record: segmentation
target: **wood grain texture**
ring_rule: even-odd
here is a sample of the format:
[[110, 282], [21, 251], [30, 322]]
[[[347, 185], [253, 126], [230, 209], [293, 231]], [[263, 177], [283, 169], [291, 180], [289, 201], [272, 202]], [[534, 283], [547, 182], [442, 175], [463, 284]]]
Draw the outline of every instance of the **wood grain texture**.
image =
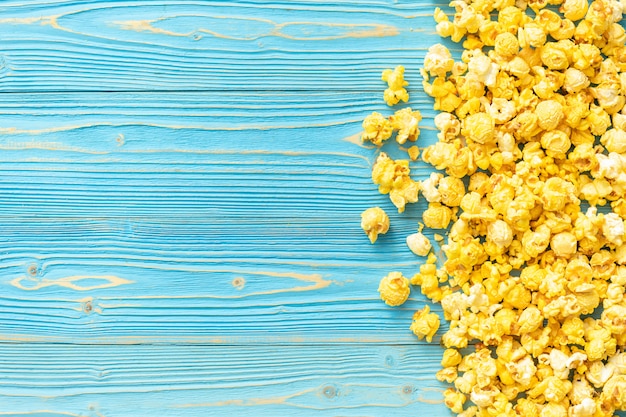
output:
[[0, 37], [3, 41], [0, 59], [0, 92], [45, 91], [214, 90], [224, 91], [277, 90], [377, 91], [381, 89], [380, 72], [385, 68], [401, 64], [408, 68], [407, 79], [418, 87], [418, 69], [426, 46], [437, 41], [432, 19], [433, 3], [402, 0], [320, 2], [303, 0], [247, 1], [90, 1], [5, 1], [0, 9]]
[[[232, 343], [256, 340], [260, 343], [357, 343], [363, 341], [416, 344], [416, 339], [408, 329], [413, 311], [423, 306], [425, 300], [418, 291], [404, 308], [391, 309], [380, 302], [376, 291], [379, 279], [391, 270], [400, 270], [409, 276], [417, 271], [420, 259], [408, 251], [403, 239], [417, 228], [423, 202], [399, 216], [386, 196], [379, 195], [369, 176], [376, 150], [358, 144], [359, 120], [374, 109], [385, 111], [372, 93], [350, 94], [331, 93], [239, 94], [234, 102], [230, 94], [182, 93], [138, 93], [65, 94], [27, 94], [26, 99], [0, 94], [0, 124], [4, 126], [4, 140], [0, 141], [0, 216], [3, 296], [6, 308], [0, 311], [0, 337], [5, 340], [51, 341], [69, 343], [168, 343], [172, 337], [195, 343]], [[371, 205], [381, 205], [392, 215], [392, 231], [372, 247], [360, 227], [360, 212]], [[421, 163], [413, 163], [415, 177], [425, 176], [430, 170]], [[426, 130], [421, 144], [433, 139], [433, 131]]]
[[[389, 308], [380, 301], [376, 291], [379, 279], [394, 269], [413, 275], [421, 260], [406, 249], [404, 238], [418, 227], [423, 201], [399, 215], [386, 197], [379, 195], [369, 176], [376, 150], [359, 142], [360, 121], [372, 111], [391, 112], [382, 101], [381, 69], [405, 64], [414, 106], [424, 112], [421, 147], [435, 140], [430, 100], [423, 95], [418, 71], [427, 45], [437, 41], [432, 20], [433, 3], [404, 0], [271, 1], [129, 0], [8, 0], [0, 2], [0, 311], [0, 416], [60, 417], [193, 416], [331, 416], [448, 415], [441, 403], [442, 385], [434, 379], [442, 351], [438, 344], [419, 343], [409, 330], [411, 314], [426, 303], [417, 290], [402, 308]], [[376, 204], [386, 209], [392, 220], [392, 229], [372, 247], [359, 226], [361, 211]], [[423, 178], [431, 171], [420, 162], [411, 164], [415, 178]], [[383, 148], [397, 157], [406, 154], [391, 143]]]
[[435, 370], [431, 364], [440, 360], [441, 350], [434, 346], [417, 349], [410, 347], [383, 347], [371, 344], [347, 348], [340, 346], [277, 346], [273, 349], [251, 345], [222, 347], [189, 345], [157, 346], [130, 346], [12, 345], [0, 344], [0, 415], [117, 417], [128, 416], [216, 416], [220, 415], [257, 416], [297, 415], [304, 416], [376, 416], [391, 412], [409, 415], [420, 412], [430, 415], [445, 415], [445, 410], [440, 397], [443, 386], [433, 377]]

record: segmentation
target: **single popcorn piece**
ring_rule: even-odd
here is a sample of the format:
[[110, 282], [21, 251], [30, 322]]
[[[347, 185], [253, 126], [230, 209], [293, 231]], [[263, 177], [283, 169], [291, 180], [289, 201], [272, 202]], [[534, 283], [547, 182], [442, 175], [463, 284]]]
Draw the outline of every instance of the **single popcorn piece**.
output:
[[397, 111], [394, 115], [389, 118], [390, 121], [393, 128], [398, 131], [396, 138], [396, 141], [400, 144], [404, 144], [408, 140], [412, 142], [416, 141], [420, 134], [419, 123], [422, 119], [421, 113], [418, 111], [412, 111], [410, 107], [408, 107]]
[[553, 236], [551, 240], [550, 246], [554, 252], [558, 256], [567, 257], [571, 257], [576, 253], [577, 247], [577, 240], [575, 236], [571, 233], [567, 232], [561, 232]]
[[409, 280], [399, 272], [391, 272], [380, 281], [378, 291], [382, 300], [389, 306], [398, 306], [403, 304], [408, 299], [410, 292]]
[[418, 159], [419, 155], [419, 149], [417, 146], [413, 145], [407, 149], [407, 154], [408, 152], [409, 157], [412, 161], [416, 161]]
[[392, 122], [384, 117], [379, 112], [374, 112], [365, 118], [362, 124], [364, 131], [362, 134], [361, 138], [363, 142], [368, 141], [372, 142], [374, 145], [379, 146], [386, 140], [390, 138], [393, 132]]
[[421, 310], [416, 311], [413, 317], [413, 322], [410, 328], [411, 330], [420, 340], [425, 338], [428, 343], [431, 343], [434, 336], [439, 328], [440, 322], [439, 316], [435, 313], [430, 313], [430, 306], [426, 306]]
[[384, 99], [388, 106], [393, 106], [401, 101], [406, 102], [409, 100], [409, 95], [405, 87], [410, 84], [404, 80], [404, 76], [405, 68], [402, 66], [397, 66], [394, 70], [388, 69], [384, 70], [382, 74], [382, 80], [387, 82], [388, 87], [384, 92]]
[[387, 233], [390, 225], [390, 221], [388, 216], [382, 208], [378, 207], [373, 207], [364, 211], [361, 215], [361, 228], [364, 230], [372, 244], [376, 242], [378, 235]]
[[382, 194], [389, 194], [391, 202], [398, 208], [399, 213], [403, 212], [407, 203], [414, 203], [418, 201], [418, 195], [420, 188], [420, 184], [410, 178], [409, 160], [401, 160], [395, 161], [388, 157], [387, 153], [381, 152], [374, 165], [372, 171], [372, 176], [373, 182], [379, 186], [379, 192]]
[[435, 44], [429, 48], [424, 60], [424, 65], [423, 69], [431, 76], [443, 77], [447, 73], [452, 71], [454, 65], [454, 61], [450, 52], [443, 44]]
[[452, 220], [453, 212], [450, 208], [439, 203], [429, 203], [428, 207], [423, 213], [423, 221], [426, 226], [435, 229], [443, 229], [447, 228], [449, 224]]
[[432, 244], [428, 238], [420, 232], [407, 236], [406, 241], [407, 245], [411, 251], [415, 254], [419, 256], [425, 256], [429, 253], [432, 248]]
[[624, 220], [615, 213], [610, 213], [603, 216], [602, 232], [605, 238], [610, 242], [618, 246], [622, 244], [624, 239], [624, 236], [626, 232], [624, 222]]
[[480, 113], [473, 114], [467, 117], [463, 122], [463, 126], [461, 132], [465, 137], [479, 144], [487, 144], [495, 142], [495, 123], [492, 117], [488, 113], [478, 112]]

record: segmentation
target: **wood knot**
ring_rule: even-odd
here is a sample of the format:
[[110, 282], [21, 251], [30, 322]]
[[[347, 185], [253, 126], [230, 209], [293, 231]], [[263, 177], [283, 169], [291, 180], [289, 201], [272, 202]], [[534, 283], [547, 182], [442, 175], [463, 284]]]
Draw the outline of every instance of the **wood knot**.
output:
[[414, 389], [414, 387], [410, 385], [405, 385], [402, 389], [402, 391], [403, 393], [408, 395], [413, 393]]
[[232, 280], [231, 284], [238, 290], [242, 290], [244, 288], [245, 284], [245, 279], [242, 277], [236, 277]]
[[88, 314], [92, 312], [93, 310], [93, 303], [90, 299], [83, 304], [83, 311]]
[[38, 268], [37, 265], [33, 264], [30, 264], [27, 269], [27, 273], [31, 276], [37, 276], [38, 272]]
[[333, 398], [337, 395], [336, 390], [336, 388], [330, 385], [323, 387], [323, 395], [328, 398]]

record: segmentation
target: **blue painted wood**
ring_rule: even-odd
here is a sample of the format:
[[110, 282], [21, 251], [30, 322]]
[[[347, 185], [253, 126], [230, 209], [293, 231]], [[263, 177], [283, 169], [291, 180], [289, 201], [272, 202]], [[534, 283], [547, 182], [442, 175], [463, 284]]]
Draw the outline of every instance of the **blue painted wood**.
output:
[[[376, 151], [359, 143], [360, 120], [373, 110], [386, 111], [378, 93], [249, 93], [214, 93], [49, 93], [29, 94], [27, 103], [12, 94], [0, 95], [0, 124], [4, 126], [4, 140], [0, 145], [0, 195], [4, 196], [0, 216], [2, 265], [5, 303], [12, 308], [0, 312], [3, 339], [72, 343], [167, 343], [173, 338], [191, 343], [317, 343], [343, 343], [366, 342], [416, 344], [416, 339], [408, 329], [412, 313], [426, 302], [418, 291], [403, 308], [390, 309], [378, 300], [377, 282], [391, 270], [400, 270], [409, 276], [417, 271], [420, 259], [407, 250], [403, 239], [417, 229], [423, 202], [399, 216], [386, 196], [379, 195], [369, 176]], [[360, 211], [374, 204], [386, 208], [392, 219], [392, 230], [372, 247], [360, 227]], [[425, 177], [430, 170], [422, 163], [413, 163], [416, 177]], [[434, 140], [434, 130], [425, 130], [422, 144]], [[432, 125], [432, 112], [425, 111], [424, 126]], [[44, 318], [32, 321], [32, 308], [37, 308]]]
[[228, 347], [191, 345], [165, 346], [84, 346], [36, 344], [16, 345], [0, 344], [0, 415], [57, 416], [101, 416], [112, 417], [154, 415], [165, 416], [210, 416], [225, 415], [250, 416], [292, 415], [305, 416], [375, 416], [393, 412], [402, 414], [427, 409], [438, 415], [446, 415], [441, 399], [442, 385], [434, 377], [435, 368], [431, 365], [440, 359], [442, 351], [436, 346], [422, 346], [420, 350], [410, 346], [388, 346], [373, 344], [359, 344], [347, 349], [340, 345], [259, 347], [252, 344]]

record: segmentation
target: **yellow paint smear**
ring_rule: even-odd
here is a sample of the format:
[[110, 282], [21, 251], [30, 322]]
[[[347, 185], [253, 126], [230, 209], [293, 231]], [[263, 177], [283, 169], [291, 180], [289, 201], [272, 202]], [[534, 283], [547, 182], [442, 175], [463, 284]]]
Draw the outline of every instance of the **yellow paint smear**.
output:
[[[9, 282], [11, 285], [17, 288], [28, 291], [38, 290], [43, 288], [57, 286], [78, 291], [84, 291], [111, 288], [132, 283], [134, 282], [120, 277], [109, 275], [75, 275], [52, 280], [48, 279], [41, 279], [25, 276], [20, 276]], [[103, 283], [89, 286], [82, 286], [77, 283], [82, 280], [103, 280]], [[25, 286], [22, 282], [29, 282], [34, 284], [31, 286]]]

